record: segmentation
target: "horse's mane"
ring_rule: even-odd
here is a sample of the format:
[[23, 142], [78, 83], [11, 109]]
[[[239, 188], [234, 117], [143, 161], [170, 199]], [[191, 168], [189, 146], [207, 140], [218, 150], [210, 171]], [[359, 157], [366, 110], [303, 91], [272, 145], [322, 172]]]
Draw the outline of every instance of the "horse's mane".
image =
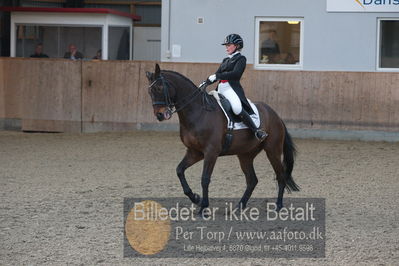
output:
[[[201, 94], [202, 96], [202, 104], [207, 111], [212, 111], [216, 109], [217, 103], [214, 97], [210, 95], [204, 90], [203, 90]], [[199, 88], [189, 79], [183, 75], [177, 72], [169, 70], [161, 70], [161, 73], [170, 74], [176, 75], [177, 76], [188, 82], [192, 86], [197, 89]]]
[[167, 73], [176, 75], [188, 82], [192, 85], [192, 86], [197, 87], [190, 79], [179, 73], [174, 71], [168, 70], [161, 70], [161, 73]]

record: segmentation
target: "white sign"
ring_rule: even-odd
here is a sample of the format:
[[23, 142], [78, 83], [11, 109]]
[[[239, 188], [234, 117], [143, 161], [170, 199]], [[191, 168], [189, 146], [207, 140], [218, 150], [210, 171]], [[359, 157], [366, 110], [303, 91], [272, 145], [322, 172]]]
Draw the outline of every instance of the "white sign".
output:
[[327, 12], [399, 12], [399, 0], [327, 0]]
[[178, 58], [181, 57], [181, 45], [175, 44], [173, 44], [172, 47], [172, 57]]

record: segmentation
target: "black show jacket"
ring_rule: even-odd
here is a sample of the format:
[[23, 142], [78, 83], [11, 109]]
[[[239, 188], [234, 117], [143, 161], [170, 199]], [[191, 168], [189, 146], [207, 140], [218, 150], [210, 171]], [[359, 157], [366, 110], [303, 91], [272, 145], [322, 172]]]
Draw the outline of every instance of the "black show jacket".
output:
[[239, 53], [230, 58], [224, 58], [221, 64], [215, 74], [217, 80], [227, 80], [240, 99], [244, 109], [250, 114], [254, 113], [250, 105], [247, 100], [243, 89], [240, 83], [241, 77], [246, 67], [246, 57]]

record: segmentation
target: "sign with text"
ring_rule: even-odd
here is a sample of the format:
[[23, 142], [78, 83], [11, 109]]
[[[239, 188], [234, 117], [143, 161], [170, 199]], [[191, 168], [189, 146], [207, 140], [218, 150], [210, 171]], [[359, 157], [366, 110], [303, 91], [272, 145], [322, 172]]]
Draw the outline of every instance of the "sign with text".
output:
[[211, 206], [202, 213], [198, 215], [199, 207], [193, 204], [186, 198], [157, 198], [153, 199], [133, 198], [124, 198], [124, 257], [151, 257], [155, 258], [180, 257], [212, 258], [235, 257], [253, 257], [316, 258], [325, 257], [325, 199], [317, 198], [286, 198], [282, 209], [278, 211], [273, 199], [265, 199], [257, 198], [251, 199], [247, 208], [243, 209], [235, 207], [240, 199], [228, 198], [211, 199]]
[[399, 0], [327, 0], [327, 12], [399, 12]]

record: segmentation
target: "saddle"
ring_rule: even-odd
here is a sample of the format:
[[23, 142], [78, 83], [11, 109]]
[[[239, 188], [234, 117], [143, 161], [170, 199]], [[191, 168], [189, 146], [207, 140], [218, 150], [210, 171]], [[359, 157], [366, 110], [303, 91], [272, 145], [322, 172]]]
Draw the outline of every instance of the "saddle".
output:
[[220, 102], [225, 113], [228, 117], [233, 123], [237, 123], [242, 122], [242, 119], [237, 115], [233, 112], [231, 105], [227, 98], [224, 95], [220, 94], [219, 93]]
[[[232, 110], [231, 105], [227, 98], [226, 98], [221, 94], [214, 90], [211, 91], [207, 93], [211, 95], [217, 100], [218, 104], [224, 113], [227, 119], [227, 128], [233, 130], [244, 129], [248, 127], [242, 122], [242, 121], [240, 117], [234, 114]], [[247, 99], [251, 107], [254, 112], [255, 113], [251, 115], [251, 117], [258, 128], [260, 125], [259, 113], [257, 107], [248, 99]]]
[[[235, 114], [232, 110], [231, 104], [226, 97], [214, 90], [207, 93], [212, 95], [216, 100], [224, 113], [227, 119], [227, 130], [221, 154], [220, 155], [226, 154], [231, 145], [233, 138], [233, 130], [248, 128], [242, 121], [240, 117]], [[256, 114], [251, 115], [255, 124], [255, 125], [259, 127], [260, 123], [259, 115], [258, 110], [254, 104], [248, 99], [248, 101]]]

